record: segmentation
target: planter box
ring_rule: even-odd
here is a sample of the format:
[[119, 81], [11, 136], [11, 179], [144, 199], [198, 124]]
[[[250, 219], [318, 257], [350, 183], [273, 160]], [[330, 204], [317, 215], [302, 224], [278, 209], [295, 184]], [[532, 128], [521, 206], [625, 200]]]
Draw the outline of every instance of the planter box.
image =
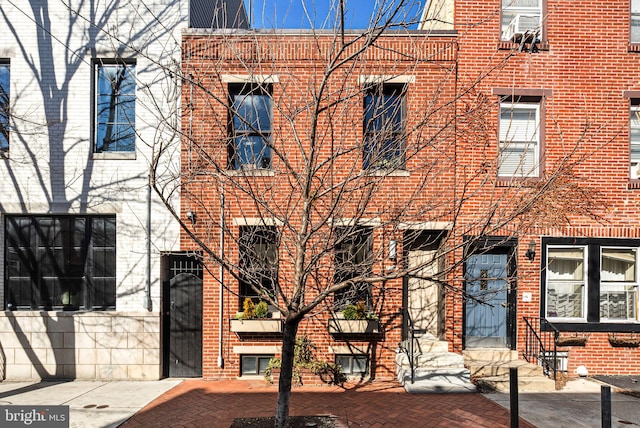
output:
[[232, 319], [230, 325], [231, 332], [242, 333], [282, 333], [283, 329], [283, 324], [282, 319], [265, 318], [263, 319], [242, 320]]
[[380, 334], [380, 325], [378, 320], [356, 320], [334, 319], [330, 319], [328, 329], [331, 334]]

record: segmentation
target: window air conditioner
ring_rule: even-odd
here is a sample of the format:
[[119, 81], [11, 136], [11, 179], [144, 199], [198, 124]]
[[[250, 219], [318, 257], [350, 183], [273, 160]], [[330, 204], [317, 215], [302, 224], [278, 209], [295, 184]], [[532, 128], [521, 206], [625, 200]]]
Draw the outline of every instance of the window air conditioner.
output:
[[518, 42], [522, 42], [523, 38], [528, 39], [524, 41], [534, 41], [540, 37], [540, 15], [519, 14], [514, 17], [506, 28], [503, 33], [503, 40]]

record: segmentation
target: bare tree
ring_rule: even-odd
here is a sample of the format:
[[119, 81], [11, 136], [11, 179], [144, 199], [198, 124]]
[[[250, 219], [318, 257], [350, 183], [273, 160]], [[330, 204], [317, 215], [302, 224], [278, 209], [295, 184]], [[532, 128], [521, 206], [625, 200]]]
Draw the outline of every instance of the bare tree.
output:
[[[456, 37], [446, 33], [405, 31], [411, 23], [403, 13], [411, 1], [379, 1], [368, 30], [346, 33], [343, 25], [344, 3], [335, 4], [335, 30], [298, 32], [224, 31], [183, 37], [183, 133], [180, 168], [167, 169], [163, 157], [174, 155], [167, 146], [157, 146], [151, 174], [153, 186], [182, 226], [188, 247], [202, 251], [204, 261], [221, 286], [240, 303], [245, 297], [263, 301], [283, 315], [282, 362], [275, 426], [283, 427], [289, 412], [295, 341], [304, 318], [340, 312], [347, 304], [362, 303], [384, 323], [394, 323], [398, 305], [385, 304], [385, 300], [400, 300], [402, 278], [412, 276], [435, 283], [443, 293], [462, 297], [462, 267], [472, 247], [483, 251], [521, 235], [552, 211], [557, 221], [565, 221], [567, 215], [592, 215], [588, 203], [592, 195], [573, 178], [571, 156], [548, 169], [545, 178], [533, 185], [498, 186], [495, 171], [503, 161], [495, 144], [496, 128], [491, 125], [496, 105], [477, 89], [484, 76], [463, 85], [457, 79]], [[402, 256], [404, 247], [436, 248], [414, 264]], [[461, 159], [457, 153], [461, 146], [473, 143], [475, 160]], [[524, 175], [531, 165], [524, 163], [513, 170]], [[565, 206], [554, 206], [558, 194], [564, 194]], [[172, 197], [181, 194], [181, 207], [172, 205]]]

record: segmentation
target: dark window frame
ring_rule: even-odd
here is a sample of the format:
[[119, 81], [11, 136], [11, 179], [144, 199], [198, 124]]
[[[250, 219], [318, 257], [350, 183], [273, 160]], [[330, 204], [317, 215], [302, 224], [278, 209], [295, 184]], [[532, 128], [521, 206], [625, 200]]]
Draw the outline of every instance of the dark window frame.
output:
[[[405, 167], [406, 159], [407, 90], [408, 86], [406, 83], [380, 83], [368, 85], [364, 90], [363, 107], [363, 169], [401, 169]], [[394, 97], [398, 101], [393, 101]]]
[[[257, 169], [267, 170], [271, 169], [273, 164], [271, 142], [273, 130], [273, 85], [266, 83], [262, 84], [246, 82], [247, 83], [229, 83], [228, 88], [229, 95], [228, 120], [229, 139], [228, 148], [228, 168], [232, 170]], [[262, 110], [254, 110], [255, 116], [250, 117], [240, 114], [244, 103], [242, 102], [250, 97], [266, 107], [266, 112]], [[259, 144], [259, 149], [257, 153], [250, 146]], [[268, 122], [268, 129], [264, 128], [264, 122]], [[266, 113], [266, 117], [261, 116]]]
[[[260, 362], [266, 360], [267, 364], [275, 356], [272, 354], [243, 354], [240, 358], [240, 376], [261, 376], [265, 374], [266, 367], [261, 369]], [[255, 370], [249, 372], [245, 372], [246, 363], [245, 361], [251, 359], [255, 360]]]
[[[373, 227], [363, 226], [353, 227], [336, 227], [335, 233], [336, 239], [334, 249], [334, 282], [339, 283], [360, 276], [366, 276], [372, 274], [373, 256]], [[338, 311], [350, 304], [356, 305], [360, 301], [364, 301], [367, 308], [372, 309], [372, 288], [370, 283], [361, 281], [334, 293], [334, 310]]]
[[[278, 284], [278, 247], [279, 240], [278, 231], [275, 226], [241, 226], [238, 244], [239, 254], [239, 308], [243, 309], [243, 303], [246, 298], [250, 298], [257, 304], [263, 297], [250, 286], [252, 284], [267, 291], [272, 299], [276, 299], [276, 291]], [[275, 259], [269, 261], [270, 253]], [[267, 247], [261, 250], [258, 245]]]
[[[137, 90], [137, 62], [133, 60], [95, 59], [93, 63], [94, 74], [93, 85], [93, 118], [92, 122], [93, 150], [94, 154], [123, 153], [135, 153], [137, 140], [136, 118]], [[119, 90], [102, 93], [102, 83], [107, 81], [102, 70], [116, 68], [117, 74], [122, 76], [122, 82], [126, 82], [126, 90], [121, 92]], [[101, 109], [101, 100], [108, 97], [109, 101], [107, 110]], [[101, 119], [105, 111], [109, 113], [106, 120]], [[120, 107], [124, 98], [128, 108]], [[125, 118], [120, 119], [121, 109]], [[120, 140], [129, 140], [125, 143], [121, 143]], [[115, 136], [115, 138], [107, 138], [108, 135]], [[110, 78], [108, 82], [114, 82]], [[121, 133], [125, 137], [120, 137]]]
[[[10, 60], [0, 59], [0, 68], [7, 71], [0, 71], [0, 155], [9, 151], [10, 143], [10, 94], [11, 73]], [[2, 74], [6, 73], [6, 82], [3, 82]]]
[[587, 266], [586, 289], [586, 312], [583, 321], [566, 321], [556, 318], [550, 319], [554, 326], [563, 331], [590, 332], [640, 332], [640, 321], [620, 321], [610, 320], [604, 321], [600, 319], [601, 251], [602, 247], [624, 247], [635, 248], [640, 247], [640, 239], [605, 238], [543, 237], [542, 242], [541, 254], [540, 299], [540, 314], [541, 318], [549, 319], [546, 315], [547, 299], [547, 271], [546, 266], [547, 262], [548, 246], [587, 247], [587, 255], [586, 260]]
[[[368, 354], [336, 354], [334, 360], [335, 364], [340, 365], [342, 369], [342, 373], [347, 376], [358, 376], [362, 377], [366, 376], [369, 372], [370, 360]], [[364, 371], [353, 371], [354, 364], [355, 360], [365, 360], [365, 367]], [[349, 363], [348, 368], [341, 364], [340, 359], [348, 359]]]
[[116, 216], [58, 215], [10, 215], [5, 217], [5, 307], [9, 310], [82, 310], [95, 311], [116, 309]]

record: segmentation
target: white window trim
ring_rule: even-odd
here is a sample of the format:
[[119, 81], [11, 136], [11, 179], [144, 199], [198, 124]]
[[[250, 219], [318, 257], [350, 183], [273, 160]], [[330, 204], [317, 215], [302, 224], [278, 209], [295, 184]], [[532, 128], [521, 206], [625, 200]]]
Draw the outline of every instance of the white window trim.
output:
[[603, 250], [612, 249], [629, 249], [636, 250], [635, 269], [635, 282], [629, 282], [622, 281], [616, 282], [606, 282], [601, 279], [600, 284], [600, 295], [602, 295], [603, 289], [605, 286], [616, 291], [615, 288], [620, 289], [617, 291], [624, 291], [624, 287], [629, 287], [627, 286], [635, 287], [636, 291], [636, 299], [635, 303], [636, 311], [636, 318], [627, 318], [623, 319], [619, 318], [610, 318], [600, 317], [600, 322], [607, 323], [636, 323], [640, 321], [639, 300], [640, 289], [639, 278], [640, 270], [639, 263], [640, 248], [636, 247], [622, 246], [602, 246], [600, 249], [600, 270], [602, 273], [602, 256]]
[[587, 307], [589, 287], [588, 280], [588, 246], [584, 245], [571, 246], [563, 245], [547, 245], [546, 250], [546, 266], [549, 267], [549, 250], [556, 249], [564, 249], [568, 250], [582, 248], [583, 250], [583, 283], [582, 310], [583, 317], [552, 317], [548, 316], [548, 310], [549, 300], [548, 296], [549, 290], [549, 275], [547, 271], [545, 282], [545, 304], [544, 313], [546, 319], [552, 322], [587, 322]]
[[[543, 2], [547, 0], [538, 0], [540, 4], [536, 7], [502, 6], [501, 14], [505, 10], [509, 11], [513, 11], [517, 12], [516, 15], [539, 15], [540, 40], [544, 40], [543, 17]], [[504, 33], [509, 23], [505, 26], [501, 26], [501, 41], [510, 41], [504, 38]]]
[[[634, 171], [633, 160], [631, 154], [631, 149], [632, 145], [636, 145], [640, 146], [640, 140], [634, 143], [632, 139], [632, 116], [635, 114], [638, 118], [639, 123], [640, 121], [640, 105], [631, 105], [630, 109], [629, 128], [629, 161], [630, 159], [629, 167], [630, 179], [640, 179], [640, 158], [636, 159], [635, 172]], [[640, 124], [638, 130], [640, 134]]]
[[540, 103], [528, 103], [506, 102], [500, 102], [500, 117], [501, 117], [503, 109], [518, 110], [535, 110], [535, 139], [530, 142], [531, 145], [535, 144], [534, 151], [533, 168], [525, 174], [512, 174], [514, 175], [502, 174], [500, 171], [502, 156], [503, 151], [509, 147], [510, 142], [502, 139], [502, 130], [503, 124], [501, 118], [499, 125], [499, 152], [498, 154], [500, 163], [498, 166], [498, 176], [502, 178], [535, 178], [539, 177], [540, 171], [540, 148], [541, 144], [540, 137], [540, 128], [541, 120]]

